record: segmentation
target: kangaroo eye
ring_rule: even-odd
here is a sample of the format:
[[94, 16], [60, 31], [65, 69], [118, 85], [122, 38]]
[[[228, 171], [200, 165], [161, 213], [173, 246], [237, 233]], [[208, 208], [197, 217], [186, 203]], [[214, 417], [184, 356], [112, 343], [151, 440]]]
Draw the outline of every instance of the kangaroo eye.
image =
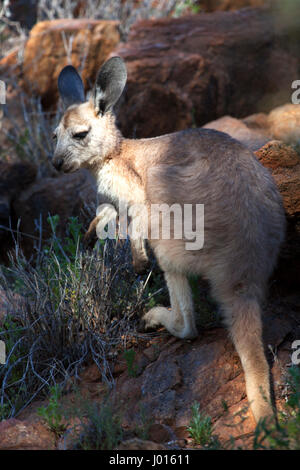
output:
[[73, 137], [74, 138], [78, 140], [82, 140], [83, 139], [87, 136], [88, 132], [89, 131], [82, 131], [84, 132], [79, 132], [74, 134]]

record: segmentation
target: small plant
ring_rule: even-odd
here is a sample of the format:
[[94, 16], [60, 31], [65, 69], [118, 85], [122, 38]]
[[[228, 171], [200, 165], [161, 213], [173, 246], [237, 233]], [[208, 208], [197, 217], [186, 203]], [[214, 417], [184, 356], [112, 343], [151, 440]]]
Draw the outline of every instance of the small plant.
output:
[[143, 440], [148, 440], [149, 438], [149, 432], [150, 428], [154, 421], [147, 411], [144, 405], [140, 403], [139, 406], [139, 420], [141, 424], [137, 425], [136, 424], [135, 432], [138, 437]]
[[0, 422], [5, 419], [9, 418], [10, 412], [10, 407], [6, 404], [0, 404]]
[[138, 366], [134, 365], [134, 362], [136, 354], [133, 348], [129, 350], [126, 350], [124, 353], [124, 357], [127, 365], [129, 377], [136, 377], [137, 373], [137, 367]]
[[286, 402], [285, 410], [280, 412], [278, 418], [278, 422], [270, 424], [265, 420], [260, 421], [257, 426], [255, 432], [253, 448], [256, 449], [270, 449], [293, 450], [300, 450], [300, 369], [294, 366], [289, 369], [289, 377], [287, 383], [290, 390], [290, 394]]
[[122, 439], [123, 431], [121, 424], [121, 418], [113, 412], [112, 407], [109, 403], [99, 404], [94, 402], [90, 402], [85, 405], [85, 418], [84, 423], [82, 420], [82, 431], [78, 440], [75, 444], [75, 450], [111, 450], [115, 448]]
[[225, 413], [227, 413], [229, 409], [228, 405], [225, 399], [222, 399], [221, 402], [222, 407]]
[[50, 397], [48, 406], [41, 407], [37, 410], [37, 414], [42, 417], [43, 417], [47, 424], [50, 430], [59, 436], [65, 431], [66, 427], [62, 422], [63, 416], [62, 418], [61, 407], [59, 401], [61, 397], [61, 392], [60, 388], [57, 384], [50, 388]]
[[179, 17], [185, 14], [191, 13], [192, 14], [197, 14], [201, 12], [201, 6], [199, 5], [197, 0], [183, 0], [176, 2], [176, 3], [173, 15], [175, 17]]
[[212, 426], [211, 417], [200, 414], [200, 408], [199, 403], [195, 402], [191, 407], [192, 413], [192, 418], [189, 425], [186, 429], [189, 431], [190, 435], [194, 440], [196, 444], [199, 444], [203, 446], [209, 444], [212, 439]]

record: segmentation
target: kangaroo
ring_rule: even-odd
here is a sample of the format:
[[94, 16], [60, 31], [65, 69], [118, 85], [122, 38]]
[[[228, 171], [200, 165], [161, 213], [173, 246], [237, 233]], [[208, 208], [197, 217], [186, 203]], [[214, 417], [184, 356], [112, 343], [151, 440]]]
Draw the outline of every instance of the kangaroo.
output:
[[[64, 67], [58, 78], [59, 93], [66, 107], [66, 111], [54, 133], [57, 142], [52, 164], [59, 170], [71, 172], [83, 167], [89, 169], [96, 178], [99, 191], [107, 195], [115, 204], [126, 203], [130, 210], [139, 204], [147, 208], [146, 215], [137, 214], [140, 226], [151, 220], [151, 207], [157, 204], [204, 205], [204, 243], [201, 249], [186, 249], [186, 239], [155, 237], [150, 236], [148, 241], [164, 274], [169, 291], [171, 308], [154, 307], [144, 315], [145, 327], [152, 328], [162, 324], [172, 335], [181, 338], [193, 338], [197, 336], [191, 290], [187, 275], [200, 275], [209, 280], [213, 295], [222, 308], [225, 322], [240, 359], [245, 375], [247, 395], [255, 419], [274, 417], [273, 407], [271, 403], [269, 369], [264, 350], [262, 338], [261, 304], [264, 298], [268, 279], [274, 267], [285, 230], [285, 215], [280, 195], [270, 174], [258, 161], [252, 152], [240, 143], [224, 133], [208, 129], [192, 129], [148, 139], [128, 139], [123, 137], [116, 126], [113, 107], [122, 94], [127, 78], [126, 66], [120, 57], [113, 57], [106, 62], [99, 71], [90, 100], [85, 100], [83, 83], [77, 71], [71, 66]], [[144, 256], [144, 245], [138, 239], [139, 252]]]

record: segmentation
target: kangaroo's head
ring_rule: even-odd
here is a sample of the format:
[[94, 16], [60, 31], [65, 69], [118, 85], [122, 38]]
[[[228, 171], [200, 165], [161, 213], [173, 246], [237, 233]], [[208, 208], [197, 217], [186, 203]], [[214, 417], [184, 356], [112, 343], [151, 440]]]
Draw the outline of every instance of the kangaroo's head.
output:
[[53, 160], [53, 164], [57, 170], [62, 170], [66, 172], [72, 172], [82, 167], [88, 168], [96, 164], [100, 164], [119, 147], [121, 136], [115, 125], [115, 120], [112, 108], [119, 98], [125, 86], [127, 77], [125, 64], [120, 57], [113, 57], [106, 62], [99, 71], [90, 100], [86, 102], [82, 80], [75, 68], [67, 65], [61, 72], [58, 78], [58, 89], [66, 110], [58, 126], [52, 135], [57, 140]]

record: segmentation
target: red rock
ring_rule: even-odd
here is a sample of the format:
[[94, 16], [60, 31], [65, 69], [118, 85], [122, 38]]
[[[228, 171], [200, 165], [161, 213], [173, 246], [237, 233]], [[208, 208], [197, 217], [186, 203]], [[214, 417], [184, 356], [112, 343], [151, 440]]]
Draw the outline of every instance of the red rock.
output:
[[273, 16], [265, 10], [245, 9], [240, 11], [208, 13], [177, 18], [171, 18], [143, 21], [133, 26], [127, 42], [120, 44], [113, 54], [123, 56], [128, 69], [128, 84], [119, 112], [119, 119], [121, 127], [126, 136], [147, 137], [155, 136], [194, 126], [199, 126], [225, 115], [230, 115], [236, 117], [249, 115], [261, 111], [268, 111], [278, 105], [290, 101], [291, 91], [291, 77], [298, 77], [299, 66], [300, 46], [292, 47], [286, 40], [287, 35], [296, 33], [298, 26], [282, 19], [281, 23], [276, 23]]
[[[51, 228], [47, 220], [49, 215], [58, 215], [60, 220], [57, 230], [57, 235], [61, 237], [65, 236], [65, 231], [70, 216], [82, 217], [82, 211], [85, 204], [93, 206], [96, 200], [96, 192], [93, 181], [90, 176], [86, 171], [80, 171], [73, 174], [66, 174], [60, 175], [56, 178], [43, 178], [38, 180], [27, 189], [16, 196], [12, 205], [16, 221], [20, 218], [20, 232], [36, 237], [40, 235], [36, 228], [36, 221], [42, 220], [42, 235], [45, 240], [51, 236]], [[28, 257], [32, 252], [34, 241], [30, 238], [24, 236], [20, 238], [24, 252]]]
[[55, 449], [55, 441], [54, 436], [45, 426], [40, 423], [29, 424], [24, 421], [16, 420], [18, 419], [11, 418], [11, 419], [0, 422], [0, 450], [51, 450]]
[[289, 103], [282, 106], [278, 107], [271, 111], [268, 117], [268, 122], [270, 129], [272, 135], [274, 139], [281, 140], [288, 143], [298, 144], [300, 139], [300, 108], [298, 104], [293, 104]]
[[119, 25], [118, 21], [108, 21], [83, 18], [81, 19], [61, 19], [37, 23], [31, 31], [24, 52], [23, 75], [26, 87], [29, 91], [33, 91], [42, 97], [44, 105], [51, 105], [55, 103], [58, 97], [57, 78], [62, 68], [69, 63], [78, 68], [83, 68], [82, 75], [84, 82], [90, 81], [93, 83], [97, 72], [102, 64], [120, 41]]
[[274, 0], [201, 0], [200, 5], [205, 11], [211, 12], [219, 10], [223, 11], [240, 9], [246, 7], [267, 7], [271, 6]]
[[155, 442], [150, 441], [146, 440], [143, 440], [136, 438], [128, 440], [122, 442], [117, 446], [116, 450], [127, 450], [125, 451], [132, 450], [166, 450], [168, 449], [164, 446]]
[[260, 149], [260, 148], [270, 140], [270, 134], [263, 129], [257, 128], [252, 128], [246, 124], [243, 120], [237, 119], [230, 116], [224, 116], [214, 121], [210, 122], [203, 126], [205, 128], [214, 129], [228, 134], [241, 142], [253, 151]]
[[149, 431], [149, 440], [158, 443], [166, 443], [170, 441], [177, 439], [174, 433], [170, 427], [163, 424], [157, 423], [155, 423], [150, 426]]
[[238, 404], [234, 405], [228, 409], [228, 412], [223, 415], [216, 423], [213, 427], [213, 433], [217, 435], [220, 440], [225, 444], [232, 438], [237, 439], [242, 439], [252, 433], [255, 426], [255, 422], [253, 417], [249, 409], [249, 406], [247, 400], [241, 400]]
[[[259, 159], [264, 166], [273, 170], [278, 169], [291, 168], [295, 167], [300, 164], [300, 156], [292, 147], [285, 144], [283, 142], [274, 140], [275, 141], [270, 141], [256, 152], [256, 154]], [[298, 194], [298, 195], [300, 199], [300, 195]]]
[[257, 158], [261, 161], [263, 165], [272, 169], [272, 174], [283, 198], [284, 206], [286, 211], [289, 216], [297, 216], [300, 212], [300, 156], [294, 149], [280, 142], [275, 141], [271, 141], [256, 152]]
[[[252, 150], [257, 151], [268, 142], [272, 140], [278, 140], [288, 144], [298, 145], [300, 138], [300, 109], [299, 105], [289, 103], [275, 108], [268, 114], [264, 113], [254, 114], [242, 119], [237, 119], [230, 116], [224, 116], [214, 121], [207, 123], [202, 127], [209, 128], [225, 132], [241, 142]], [[278, 160], [276, 166], [280, 166], [280, 160]], [[282, 166], [284, 166], [284, 160], [282, 160]], [[270, 168], [274, 168], [272, 165]]]
[[97, 365], [95, 364], [93, 364], [89, 366], [81, 373], [81, 380], [82, 380], [89, 383], [93, 382], [97, 382], [101, 381], [102, 377], [101, 373]]

